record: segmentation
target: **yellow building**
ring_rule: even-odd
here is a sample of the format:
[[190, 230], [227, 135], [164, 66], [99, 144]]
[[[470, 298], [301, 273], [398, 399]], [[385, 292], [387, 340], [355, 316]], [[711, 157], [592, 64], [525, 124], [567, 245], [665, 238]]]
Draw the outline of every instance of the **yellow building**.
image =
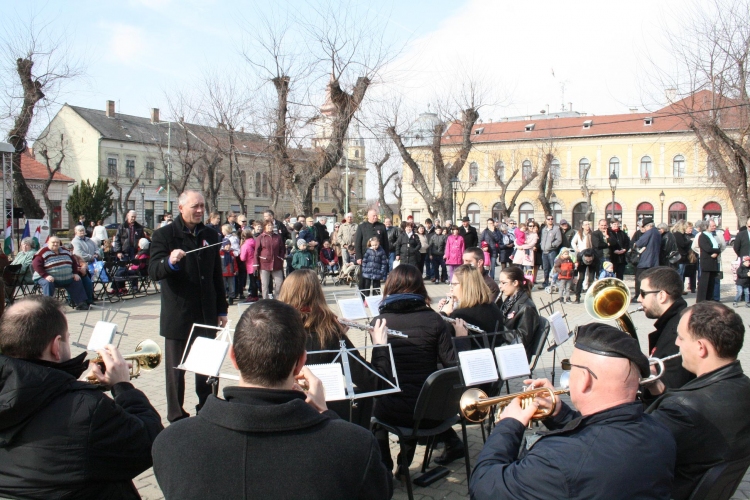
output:
[[[587, 116], [572, 111], [506, 119], [496, 122], [477, 123], [472, 130], [473, 147], [459, 177], [455, 203], [459, 217], [470, 216], [473, 225], [484, 227], [486, 218], [500, 216], [502, 185], [497, 178], [507, 183], [513, 172], [518, 172], [507, 187], [505, 202], [508, 206], [526, 177], [540, 172], [548, 154], [552, 155], [553, 188], [550, 198], [556, 220], [565, 219], [577, 228], [587, 212], [587, 201], [582, 191], [584, 183], [591, 192], [593, 220], [611, 216], [613, 194], [609, 184], [612, 172], [617, 176], [614, 216], [634, 231], [637, 220], [650, 215], [657, 222], [673, 223], [679, 219], [694, 221], [714, 217], [720, 225], [733, 231], [737, 229], [737, 221], [726, 187], [722, 185], [688, 126], [684, 113], [684, 103], [675, 103], [653, 113], [632, 113], [620, 115]], [[519, 193], [510, 216], [521, 221], [533, 216], [537, 221], [543, 220], [544, 211], [538, 198], [540, 180], [537, 176]], [[424, 201], [412, 184], [412, 171], [404, 166], [402, 216], [413, 215], [416, 221], [424, 220], [429, 212]], [[416, 141], [408, 148], [419, 165], [425, 179], [439, 189], [433, 172], [431, 155], [426, 145]], [[452, 123], [442, 137], [444, 162], [449, 162], [460, 141], [460, 126]], [[430, 122], [429, 114], [423, 114], [419, 120]], [[417, 131], [411, 137], [421, 137]]]

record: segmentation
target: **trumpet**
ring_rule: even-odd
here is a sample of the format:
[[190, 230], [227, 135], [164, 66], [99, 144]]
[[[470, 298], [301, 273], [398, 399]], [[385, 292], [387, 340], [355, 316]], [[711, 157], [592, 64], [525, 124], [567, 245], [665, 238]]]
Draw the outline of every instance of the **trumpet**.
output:
[[[150, 371], [158, 367], [161, 362], [162, 354], [160, 347], [153, 341], [148, 339], [139, 343], [136, 347], [133, 353], [123, 356], [124, 360], [131, 361], [130, 376], [131, 380], [140, 376], [141, 370]], [[104, 370], [103, 358], [99, 355], [90, 361], [99, 364]], [[98, 384], [98, 379], [92, 374], [87, 377], [88, 382], [94, 384]]]
[[543, 387], [522, 392], [490, 398], [484, 391], [476, 388], [471, 388], [465, 391], [462, 395], [459, 404], [460, 412], [465, 419], [471, 422], [480, 422], [485, 420], [489, 416], [491, 407], [497, 406], [499, 410], [510, 404], [516, 398], [520, 398], [522, 407], [527, 408], [531, 405], [536, 397], [548, 397], [551, 401], [551, 408], [539, 408], [532, 417], [532, 421], [536, 421], [544, 419], [551, 415], [554, 410], [557, 400], [557, 396], [570, 393], [568, 389], [552, 390], [554, 389]]
[[[374, 327], [369, 325], [365, 325], [351, 321], [344, 320], [342, 319], [338, 319], [339, 323], [343, 325], [348, 327], [353, 328], [364, 331], [371, 332], [374, 330]], [[386, 333], [390, 336], [401, 338], [407, 338], [409, 336], [400, 331], [388, 329], [386, 329]]]
[[[487, 333], [482, 329], [478, 327], [478, 326], [467, 323], [465, 323], [466, 329], [480, 334]], [[442, 319], [447, 322], [454, 324], [456, 323], [456, 319], [441, 315]]]
[[[593, 283], [587, 291], [584, 302], [587, 313], [593, 318], [599, 320], [614, 320], [620, 329], [637, 339], [636, 329], [628, 310], [631, 299], [630, 290], [624, 282], [616, 278], [606, 278]], [[639, 308], [632, 312], [638, 312]]]

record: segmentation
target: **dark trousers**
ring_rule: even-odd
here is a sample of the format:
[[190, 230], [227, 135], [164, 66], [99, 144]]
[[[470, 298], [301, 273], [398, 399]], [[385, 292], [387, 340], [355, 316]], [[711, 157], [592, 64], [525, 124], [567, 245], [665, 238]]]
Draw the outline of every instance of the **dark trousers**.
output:
[[[380, 288], [380, 280], [376, 280], [362, 277], [363, 287], [359, 288], [364, 295], [369, 296], [370, 294], [370, 287], [372, 286], [373, 289], [377, 289]], [[377, 291], [373, 290], [375, 295], [379, 295], [381, 291], [377, 290]]]
[[684, 274], [686, 279], [688, 279], [690, 292], [696, 292], [696, 264], [686, 264]]
[[417, 265], [418, 270], [419, 268], [420, 274], [424, 274], [425, 259], [427, 255], [426, 253], [420, 253], [418, 254]]
[[434, 274], [432, 257], [428, 250], [428, 253], [424, 254], [424, 258], [425, 276], [426, 279], [432, 279]]
[[713, 300], [714, 296], [714, 291], [717, 273], [703, 270], [699, 279], [696, 298], [696, 302], [699, 302], [707, 300]]
[[242, 298], [244, 295], [245, 288], [247, 284], [247, 270], [246, 263], [238, 259], [237, 262], [237, 280], [235, 288], [235, 293], [238, 297]]
[[542, 262], [544, 274], [544, 279], [543, 286], [547, 287], [550, 283], [549, 280], [550, 274], [554, 268], [554, 264], [557, 254], [557, 249], [553, 249], [552, 251], [542, 254]]
[[596, 270], [598, 267], [598, 262], [594, 261], [591, 265], [584, 265], [581, 263], [579, 263], [577, 271], [578, 271], [578, 278], [575, 291], [576, 297], [579, 300], [582, 291], [587, 269], [589, 270], [589, 276], [588, 281], [589, 285], [595, 281], [597, 277], [596, 274]]
[[[167, 407], [167, 418], [170, 423], [190, 416], [183, 408], [185, 388], [185, 372], [177, 368], [182, 358], [187, 343], [187, 339], [183, 340], [173, 339], [165, 339], [165, 358]], [[207, 383], [208, 377], [203, 375], [195, 374], [195, 389], [198, 396], [199, 402], [196, 408], [196, 413], [203, 405], [212, 391], [211, 386]]]
[[640, 294], [640, 283], [641, 279], [640, 277], [642, 273], [647, 269], [645, 268], [636, 268], [635, 271], [635, 293], [634, 298], [636, 302]]
[[627, 265], [627, 263], [625, 262], [619, 262], [617, 263], [613, 263], [614, 270], [615, 276], [618, 279], [623, 280], [624, 278], [624, 272]]
[[444, 256], [442, 255], [433, 254], [432, 258], [433, 276], [437, 282], [444, 282], [448, 280], [448, 274], [446, 265], [444, 260]]

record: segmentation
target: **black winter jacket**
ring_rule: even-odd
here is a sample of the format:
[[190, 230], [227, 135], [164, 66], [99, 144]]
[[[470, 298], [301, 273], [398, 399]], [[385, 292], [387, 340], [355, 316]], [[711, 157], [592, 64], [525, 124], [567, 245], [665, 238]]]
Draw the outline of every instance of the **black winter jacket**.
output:
[[720, 463], [750, 456], [750, 421], [747, 417], [750, 412], [750, 379], [744, 375], [739, 361], [735, 361], [723, 367], [703, 375], [676, 389], [671, 389], [648, 408], [647, 412], [671, 430], [677, 443], [677, 460], [672, 498], [679, 500], [689, 497], [696, 484], [707, 470]]
[[618, 254], [613, 253], [618, 250], [630, 250], [630, 240], [627, 234], [621, 230], [616, 231], [609, 231], [609, 236], [608, 240], [610, 251], [610, 260], [615, 264], [622, 264], [626, 263], [626, 253]]
[[83, 354], [62, 364], [40, 361], [27, 361], [0, 355], [0, 497], [32, 499], [140, 499], [131, 480], [152, 465], [151, 447], [157, 435], [163, 428], [160, 417], [143, 393], [128, 382], [116, 384], [112, 389], [113, 401], [99, 387], [76, 380], [85, 367]]
[[584, 417], [564, 404], [556, 417], [543, 421], [549, 430], [535, 433], [522, 445], [525, 427], [518, 421], [510, 417], [499, 421], [480, 454], [470, 481], [470, 497], [476, 500], [509, 498], [623, 499], [669, 499], [675, 460], [675, 442], [668, 429], [651, 416], [645, 415], [641, 403], [635, 402], [613, 407]]
[[478, 243], [479, 243], [477, 231], [473, 226], [469, 225], [465, 228], [462, 224], [459, 228], [459, 234], [464, 240], [464, 248], [467, 249], [473, 247], [478, 247]]
[[113, 250], [117, 253], [124, 252], [128, 252], [132, 249], [134, 253], [140, 239], [144, 237], [144, 230], [142, 225], [135, 221], [133, 225], [134, 230], [133, 234], [133, 238], [131, 241], [129, 225], [126, 223], [121, 223], [116, 232], [113, 246]]
[[527, 354], [527, 358], [530, 360], [534, 353], [534, 343], [538, 334], [540, 334], [540, 327], [539, 314], [535, 305], [531, 297], [524, 291], [517, 291], [518, 298], [512, 305], [503, 307], [503, 297], [498, 298], [498, 305], [502, 311], [505, 329], [516, 331], [523, 343]]
[[736, 285], [744, 287], [750, 287], [750, 267], [745, 266], [741, 265], [737, 270], [737, 274]]
[[438, 235], [436, 234], [431, 237], [430, 243], [430, 250], [429, 250], [432, 255], [439, 255], [442, 259], [443, 255], [444, 257], [447, 238], [447, 235], [443, 234]]
[[[698, 236], [699, 240], [699, 244], [700, 252], [699, 263], [701, 271], [710, 272], [719, 272], [719, 264], [721, 256], [720, 247], [714, 247], [712, 242], [705, 232], [703, 232]], [[714, 254], [719, 254], [716, 258], [710, 256]]]
[[388, 499], [392, 493], [391, 473], [384, 468], [374, 436], [367, 430], [339, 419], [330, 411], [320, 413], [305, 402], [305, 395], [297, 391], [252, 388], [226, 387], [223, 400], [211, 395], [198, 416], [173, 423], [157, 439], [153, 446], [154, 474], [167, 500], [303, 498], [308, 499]]
[[400, 300], [389, 304], [385, 303], [381, 304], [380, 315], [373, 319], [372, 324], [378, 319], [386, 319], [388, 328], [403, 332], [409, 338], [389, 338], [388, 342], [392, 347], [395, 366], [401, 392], [382, 396], [377, 400], [373, 414], [383, 421], [399, 425], [412, 426], [414, 409], [420, 392], [425, 381], [431, 374], [441, 368], [438, 363], [445, 367], [455, 366], [456, 357], [452, 342], [453, 329], [451, 325], [443, 320], [440, 315], [422, 301], [412, 300]]
[[378, 221], [373, 224], [366, 221], [360, 224], [359, 224], [355, 233], [355, 251], [357, 260], [363, 259], [362, 258], [367, 249], [367, 243], [371, 237], [378, 237], [381, 246], [386, 253], [391, 252], [387, 230], [384, 224]]
[[411, 233], [410, 237], [406, 232], [402, 232], [397, 239], [395, 249], [395, 254], [399, 259], [401, 264], [409, 264], [417, 266], [419, 261], [419, 251], [421, 247], [421, 243], [419, 238], [416, 233]]
[[659, 260], [659, 264], [662, 266], [674, 267], [677, 265], [669, 263], [669, 256], [676, 251], [680, 254], [680, 250], [677, 244], [674, 233], [666, 230], [661, 236], [661, 244]]
[[610, 256], [609, 239], [609, 230], [605, 233], [597, 229], [598, 230], [593, 231], [591, 237], [592, 247], [596, 254], [597, 258], [599, 262], [603, 262], [605, 260], [609, 260]]

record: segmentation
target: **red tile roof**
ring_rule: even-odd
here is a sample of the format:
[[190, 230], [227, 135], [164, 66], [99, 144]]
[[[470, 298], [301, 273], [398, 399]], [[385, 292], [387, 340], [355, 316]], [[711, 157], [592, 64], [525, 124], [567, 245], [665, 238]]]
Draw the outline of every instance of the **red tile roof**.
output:
[[[48, 178], [48, 172], [46, 166], [38, 161], [27, 152], [21, 155], [21, 169], [24, 179], [45, 180]], [[75, 182], [75, 179], [58, 172], [53, 177], [54, 181], [67, 182]], [[0, 171], [0, 177], [2, 174]]]

